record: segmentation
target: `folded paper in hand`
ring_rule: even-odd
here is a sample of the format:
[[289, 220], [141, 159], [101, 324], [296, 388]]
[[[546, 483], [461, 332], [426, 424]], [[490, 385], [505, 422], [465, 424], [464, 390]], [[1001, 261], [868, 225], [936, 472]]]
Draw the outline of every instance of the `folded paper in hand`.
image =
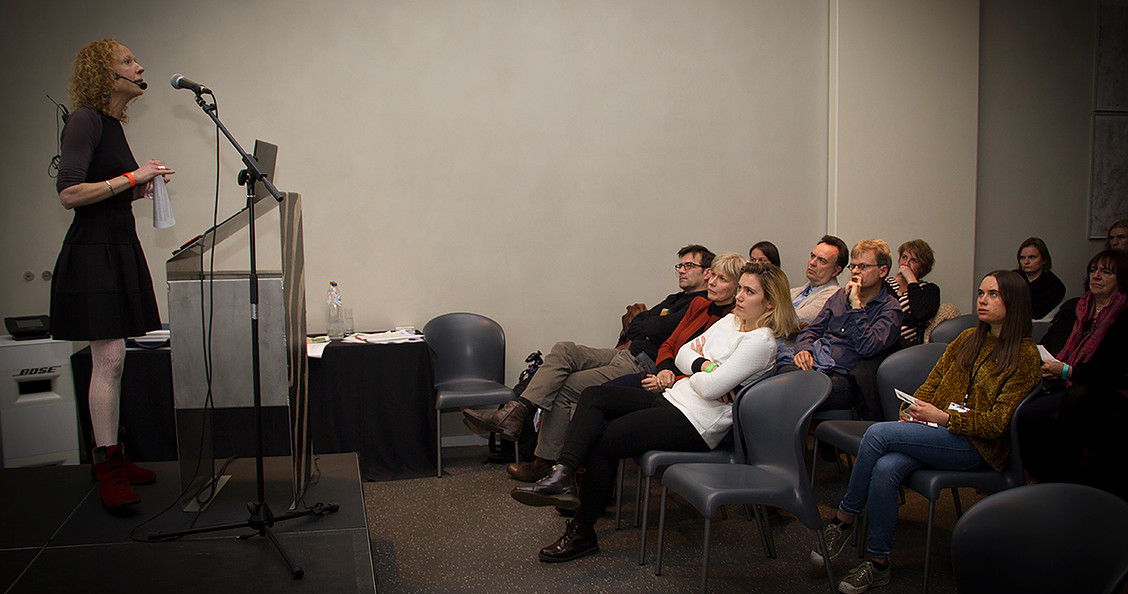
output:
[[1061, 362], [1053, 356], [1043, 345], [1037, 345], [1038, 351], [1043, 362]]
[[153, 179], [151, 183], [153, 207], [153, 227], [160, 229], [168, 228], [175, 225], [175, 221], [168, 196], [166, 187], [163, 176], [159, 175]]

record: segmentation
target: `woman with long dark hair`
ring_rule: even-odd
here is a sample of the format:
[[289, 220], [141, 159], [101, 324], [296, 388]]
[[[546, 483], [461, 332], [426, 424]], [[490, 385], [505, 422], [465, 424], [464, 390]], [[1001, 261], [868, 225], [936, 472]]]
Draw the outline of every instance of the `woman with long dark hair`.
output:
[[137, 165], [122, 129], [128, 105], [144, 94], [143, 68], [127, 48], [114, 39], [104, 39], [87, 45], [76, 54], [69, 90], [74, 109], [64, 126], [57, 189], [62, 206], [75, 213], [55, 266], [51, 291], [51, 333], [58, 340], [89, 340], [93, 366], [89, 389], [89, 405], [95, 442], [93, 471], [99, 482], [99, 494], [105, 506], [112, 509], [140, 502], [140, 497], [129, 485], [154, 481], [155, 473], [137, 466], [125, 457], [117, 438], [121, 381], [125, 355], [125, 338], [160, 328], [160, 317], [149, 271], [135, 228], [131, 202], [145, 196], [149, 185], [158, 175], [169, 176], [175, 172], [156, 159]]
[[[900, 421], [876, 423], [866, 431], [844, 496], [834, 517], [824, 529], [830, 558], [837, 556], [854, 530], [854, 519], [864, 510], [868, 511], [868, 558], [852, 570], [837, 586], [842, 593], [853, 594], [890, 583], [889, 562], [899, 503], [898, 485], [914, 470], [925, 467], [949, 470], [971, 470], [984, 467], [1002, 470], [1009, 452], [1008, 428], [1014, 409], [1041, 379], [1040, 359], [1032, 338], [1029, 293], [1022, 278], [1013, 271], [993, 271], [982, 280], [977, 299], [978, 327], [964, 331], [950, 344], [914, 397], [919, 401], [903, 411]], [[812, 561], [821, 566], [823, 557], [816, 551], [811, 552]]]

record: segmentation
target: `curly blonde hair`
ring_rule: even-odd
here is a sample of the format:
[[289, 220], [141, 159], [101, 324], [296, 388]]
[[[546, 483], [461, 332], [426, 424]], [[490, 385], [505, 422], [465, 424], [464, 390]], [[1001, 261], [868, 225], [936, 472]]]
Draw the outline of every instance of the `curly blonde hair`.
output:
[[[108, 115], [109, 95], [115, 84], [113, 63], [122, 44], [115, 39], [109, 38], [90, 43], [78, 51], [74, 59], [73, 69], [69, 83], [69, 92], [73, 110], [82, 107], [89, 107]], [[124, 110], [119, 119], [123, 122], [127, 120]]]

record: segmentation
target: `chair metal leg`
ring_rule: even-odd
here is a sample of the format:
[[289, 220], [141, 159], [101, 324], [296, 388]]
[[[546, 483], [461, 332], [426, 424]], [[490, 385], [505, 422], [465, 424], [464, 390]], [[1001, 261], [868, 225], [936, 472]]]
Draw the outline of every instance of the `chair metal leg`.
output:
[[709, 559], [709, 551], [711, 528], [712, 523], [711, 518], [705, 518], [704, 522], [704, 537], [703, 544], [702, 563], [700, 588], [701, 594], [706, 594], [707, 590], [708, 569]]
[[853, 543], [857, 550], [858, 558], [863, 559], [866, 555], [866, 547], [868, 540], [868, 515], [863, 511], [860, 515], [855, 517], [855, 529], [852, 537]]
[[767, 514], [762, 505], [753, 505], [752, 509], [765, 553], [766, 558], [770, 559], [774, 558], [774, 542], [767, 524], [766, 518]]
[[820, 554], [822, 555], [824, 567], [826, 571], [830, 588], [833, 594], [838, 592], [829, 560], [829, 551], [826, 544], [824, 532], [820, 529], [815, 530], [817, 537]]
[[436, 450], [437, 460], [436, 464], [437, 472], [437, 478], [442, 478], [442, 456], [441, 458], [442, 446], [441, 415], [442, 411], [436, 408], [436, 423], [437, 435]]
[[519, 464], [521, 463], [519, 445], [519, 441], [513, 441], [514, 447], [515, 463]]
[[812, 451], [812, 457], [810, 477], [810, 483], [813, 485], [815, 481], [815, 475], [816, 467], [818, 456], [818, 448], [820, 441], [816, 438], [814, 438], [813, 446]]
[[622, 509], [622, 495], [624, 475], [624, 459], [620, 459], [617, 468], [617, 484], [615, 502], [616, 508], [614, 526], [614, 530], [619, 530], [621, 521]]
[[661, 575], [661, 569], [664, 534], [666, 511], [667, 494], [668, 488], [663, 485], [661, 493], [660, 510], [655, 568], [654, 574], [657, 576]]
[[774, 536], [771, 530], [768, 511], [764, 506], [759, 506], [762, 520], [760, 527], [769, 546], [770, 556], [771, 559], [778, 559], [778, 553], [774, 543]]
[[[651, 476], [645, 477], [645, 490], [643, 508], [644, 512], [641, 517], [640, 544], [639, 565], [645, 565], [646, 544], [648, 524], [648, 513], [650, 496]], [[663, 492], [663, 514], [664, 512], [665, 500]]]
[[957, 521], [963, 514], [963, 509], [958, 490], [958, 488], [954, 487], [951, 489], [954, 501], [957, 517]]
[[[643, 512], [640, 507], [643, 495], [641, 488], [643, 481], [643, 472], [641, 466], [637, 468], [636, 481], [635, 506], [634, 525], [637, 529], [640, 525]], [[646, 480], [648, 489], [649, 487], [649, 476]]]
[[931, 555], [932, 535], [934, 520], [934, 515], [936, 502], [930, 499], [929, 504], [928, 517], [926, 533], [926, 546], [924, 562], [924, 574], [922, 588], [922, 594], [927, 594]]

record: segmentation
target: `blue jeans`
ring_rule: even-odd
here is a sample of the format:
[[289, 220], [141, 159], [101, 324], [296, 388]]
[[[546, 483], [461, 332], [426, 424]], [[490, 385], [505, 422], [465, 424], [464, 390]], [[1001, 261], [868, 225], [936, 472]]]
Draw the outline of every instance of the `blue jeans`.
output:
[[951, 434], [946, 428], [929, 426], [912, 422], [881, 422], [873, 425], [865, 432], [846, 492], [839, 506], [839, 511], [855, 517], [868, 507], [868, 552], [872, 557], [889, 558], [892, 547], [892, 538], [898, 517], [899, 487], [905, 478], [916, 469], [926, 467], [943, 470], [972, 470], [984, 464], [982, 457], [966, 438]]

